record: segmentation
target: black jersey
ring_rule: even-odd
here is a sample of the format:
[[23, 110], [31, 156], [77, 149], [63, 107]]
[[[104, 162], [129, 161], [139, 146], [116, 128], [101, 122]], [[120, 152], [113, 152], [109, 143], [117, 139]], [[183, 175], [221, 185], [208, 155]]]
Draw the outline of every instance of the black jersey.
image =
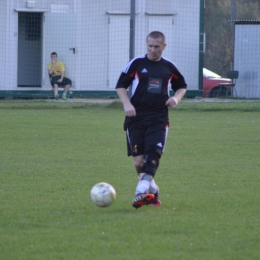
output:
[[187, 88], [187, 86], [184, 78], [175, 65], [171, 61], [161, 58], [160, 61], [152, 61], [147, 58], [147, 55], [133, 58], [126, 66], [122, 72], [117, 83], [116, 88], [123, 88], [127, 89], [131, 85], [131, 95], [130, 100], [136, 111], [136, 118], [128, 118], [128, 121], [133, 121], [148, 117], [159, 118], [166, 120], [168, 120], [168, 108], [165, 104], [169, 97], [169, 92], [168, 85], [171, 84], [172, 90], [176, 91], [182, 88]]

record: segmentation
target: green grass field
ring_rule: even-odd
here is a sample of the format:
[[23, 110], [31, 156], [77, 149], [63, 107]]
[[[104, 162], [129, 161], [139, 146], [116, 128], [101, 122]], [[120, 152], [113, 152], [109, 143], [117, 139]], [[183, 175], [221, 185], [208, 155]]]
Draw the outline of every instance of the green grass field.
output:
[[[131, 205], [137, 180], [131, 158], [126, 157], [126, 144], [123, 126], [124, 113], [120, 103], [98, 104], [85, 103], [7, 100], [0, 102], [0, 197], [0, 260], [34, 260], [59, 259], [66, 260], [101, 259], [114, 260], [173, 259], [202, 260], [231, 259], [235, 260], [260, 259], [260, 102], [228, 103], [208, 103], [182, 102], [176, 110], [170, 110], [171, 124], [166, 146], [156, 177], [156, 181], [160, 187], [162, 204], [160, 208], [145, 207], [135, 210]], [[111, 183], [117, 191], [117, 198], [113, 205], [107, 208], [98, 208], [91, 203], [89, 194], [92, 186], [101, 180]]]

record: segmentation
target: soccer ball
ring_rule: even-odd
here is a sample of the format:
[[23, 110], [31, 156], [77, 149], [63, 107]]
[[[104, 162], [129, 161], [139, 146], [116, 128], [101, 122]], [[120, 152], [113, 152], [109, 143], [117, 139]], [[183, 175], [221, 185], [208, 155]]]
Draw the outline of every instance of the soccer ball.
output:
[[111, 205], [114, 201], [116, 197], [116, 192], [112, 185], [109, 184], [104, 182], [99, 182], [101, 183], [98, 183], [92, 187], [90, 194], [92, 202], [97, 206], [102, 207], [107, 207]]

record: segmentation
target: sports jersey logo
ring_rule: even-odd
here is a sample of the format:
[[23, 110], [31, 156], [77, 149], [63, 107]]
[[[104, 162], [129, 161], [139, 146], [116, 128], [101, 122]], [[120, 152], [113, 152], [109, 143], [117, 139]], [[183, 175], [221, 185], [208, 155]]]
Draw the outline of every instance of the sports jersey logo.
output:
[[141, 72], [143, 73], [147, 73], [148, 72], [145, 67]]
[[133, 149], [132, 147], [132, 152], [135, 153], [139, 152], [138, 151], [137, 145], [134, 145]]
[[162, 80], [157, 78], [149, 78], [147, 92], [153, 93], [157, 93], [157, 94], [161, 93], [162, 87]]
[[153, 87], [159, 87], [160, 86], [160, 82], [158, 80], [154, 79], [153, 78], [150, 82], [150, 88]]

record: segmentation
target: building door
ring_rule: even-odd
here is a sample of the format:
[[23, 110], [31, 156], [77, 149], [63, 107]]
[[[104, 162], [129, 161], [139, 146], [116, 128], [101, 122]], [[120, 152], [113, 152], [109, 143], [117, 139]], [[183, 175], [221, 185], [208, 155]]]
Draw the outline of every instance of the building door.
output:
[[18, 73], [17, 77], [18, 81], [18, 87], [41, 87], [42, 83], [42, 17], [42, 13], [19, 12], [18, 15]]
[[53, 12], [44, 14], [43, 39], [43, 63], [44, 87], [50, 87], [49, 74], [48, 76], [47, 67], [48, 64], [51, 60], [51, 53], [55, 51], [58, 55], [58, 59], [64, 63], [66, 71], [64, 75], [72, 80], [72, 87], [76, 89], [76, 71], [77, 73], [76, 62], [77, 51], [76, 44], [76, 30], [77, 32], [76, 18], [75, 14], [71, 13], [56, 13]]
[[129, 15], [110, 15], [109, 20], [109, 49], [108, 56], [109, 54], [108, 61], [108, 88], [114, 89], [116, 85], [119, 76], [123, 69], [126, 65], [129, 60], [129, 47], [130, 35], [129, 31], [130, 25], [130, 19]]

